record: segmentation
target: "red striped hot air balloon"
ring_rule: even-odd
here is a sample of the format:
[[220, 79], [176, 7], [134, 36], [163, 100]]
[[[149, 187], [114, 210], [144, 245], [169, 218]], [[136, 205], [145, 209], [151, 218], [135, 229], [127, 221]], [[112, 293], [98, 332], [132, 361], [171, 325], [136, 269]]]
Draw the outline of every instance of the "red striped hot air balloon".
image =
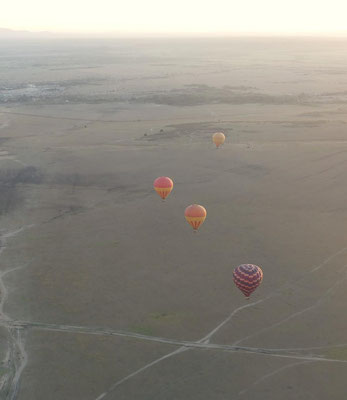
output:
[[195, 233], [200, 226], [201, 226], [205, 219], [207, 214], [206, 210], [203, 206], [195, 204], [188, 206], [185, 210], [185, 217], [188, 223], [193, 227], [194, 231]]
[[156, 191], [162, 199], [164, 201], [168, 195], [169, 195], [173, 188], [173, 181], [168, 177], [158, 177], [154, 182], [153, 186]]
[[236, 267], [233, 273], [233, 279], [235, 284], [243, 293], [246, 297], [248, 299], [251, 294], [260, 284], [263, 278], [263, 273], [260, 267], [252, 264], [243, 264], [237, 267]]

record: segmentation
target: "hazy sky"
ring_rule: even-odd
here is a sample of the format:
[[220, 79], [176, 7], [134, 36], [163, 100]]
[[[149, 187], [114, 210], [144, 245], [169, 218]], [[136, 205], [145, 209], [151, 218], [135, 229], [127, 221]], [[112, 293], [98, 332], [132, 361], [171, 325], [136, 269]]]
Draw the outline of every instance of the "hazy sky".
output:
[[42, 30], [65, 32], [133, 32], [194, 33], [198, 32], [217, 33], [347, 33], [347, 0], [93, 0], [2, 0], [0, 14], [0, 27], [13, 29]]

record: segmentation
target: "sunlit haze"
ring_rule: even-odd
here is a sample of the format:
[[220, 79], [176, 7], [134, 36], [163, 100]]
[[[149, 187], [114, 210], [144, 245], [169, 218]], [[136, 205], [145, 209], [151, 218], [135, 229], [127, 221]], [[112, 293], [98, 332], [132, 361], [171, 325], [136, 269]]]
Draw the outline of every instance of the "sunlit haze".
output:
[[20, 0], [18, 1], [4, 1], [1, 7], [0, 20], [0, 27], [9, 29], [39, 31], [44, 30], [56, 32], [107, 33], [164, 33], [168, 34], [185, 33], [236, 34], [240, 33], [281, 34], [295, 34], [299, 33], [314, 34], [343, 34], [347, 32], [346, 16], [347, 12], [347, 2], [343, 0], [320, 1], [314, 0], [216, 0], [212, 1], [190, 0], [99, 0], [92, 2], [87, 2], [83, 0], [51, 0]]

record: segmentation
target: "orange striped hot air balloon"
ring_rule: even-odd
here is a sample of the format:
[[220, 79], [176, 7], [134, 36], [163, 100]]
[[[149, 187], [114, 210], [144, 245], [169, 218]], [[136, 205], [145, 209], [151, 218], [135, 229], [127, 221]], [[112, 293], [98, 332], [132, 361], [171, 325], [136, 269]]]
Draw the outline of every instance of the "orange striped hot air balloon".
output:
[[162, 199], [164, 201], [168, 195], [169, 195], [173, 188], [173, 181], [168, 177], [158, 177], [154, 182], [153, 186], [156, 191]]
[[201, 226], [205, 219], [207, 214], [206, 210], [203, 206], [195, 204], [188, 206], [185, 210], [185, 217], [188, 223], [193, 227], [194, 231], [195, 233], [200, 226]]
[[225, 135], [221, 132], [216, 132], [218, 133], [214, 133], [212, 137], [213, 141], [217, 148], [224, 143], [225, 139]]
[[233, 279], [235, 284], [242, 292], [246, 296], [247, 300], [251, 294], [260, 284], [263, 278], [263, 273], [260, 267], [252, 264], [243, 264], [234, 269], [233, 275]]

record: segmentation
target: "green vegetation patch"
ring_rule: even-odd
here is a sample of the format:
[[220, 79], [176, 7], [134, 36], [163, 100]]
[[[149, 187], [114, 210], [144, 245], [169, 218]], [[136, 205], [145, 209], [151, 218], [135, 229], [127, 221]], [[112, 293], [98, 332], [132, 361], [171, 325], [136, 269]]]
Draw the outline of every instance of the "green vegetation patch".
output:
[[147, 325], [138, 325], [130, 327], [131, 332], [137, 333], [139, 334], [151, 336], [155, 334], [154, 333], [152, 327], [151, 327]]
[[343, 347], [336, 347], [329, 349], [325, 351], [325, 356], [328, 358], [336, 359], [341, 360], [346, 360], [347, 362], [347, 345]]
[[169, 313], [161, 312], [157, 312], [155, 313], [151, 313], [150, 316], [151, 319], [160, 322], [164, 322], [173, 323], [177, 322], [181, 320], [181, 315], [177, 313]]

